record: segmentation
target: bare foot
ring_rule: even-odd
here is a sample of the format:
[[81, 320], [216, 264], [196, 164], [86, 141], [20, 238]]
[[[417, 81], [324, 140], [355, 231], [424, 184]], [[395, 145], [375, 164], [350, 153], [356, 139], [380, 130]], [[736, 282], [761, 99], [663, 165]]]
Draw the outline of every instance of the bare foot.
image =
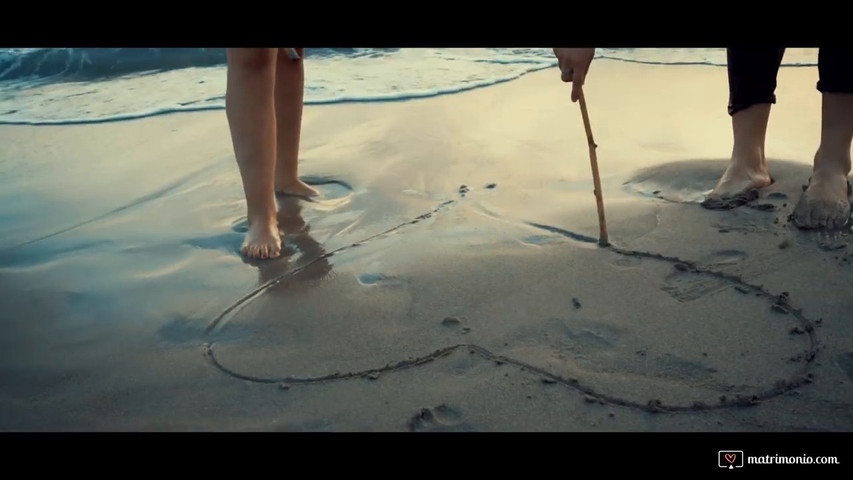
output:
[[851, 208], [848, 198], [850, 186], [844, 173], [824, 174], [819, 175], [816, 171], [807, 188], [803, 193], [792, 215], [792, 222], [798, 227], [804, 229], [841, 228], [847, 223]]
[[753, 162], [742, 161], [733, 157], [731, 162], [716, 186], [701, 205], [706, 208], [713, 209], [730, 209], [740, 206], [758, 198], [757, 190], [769, 186], [772, 182], [768, 169], [762, 158], [760, 162]]
[[716, 186], [701, 205], [710, 209], [731, 209], [745, 204], [758, 198], [758, 189], [766, 187], [772, 183], [764, 156], [764, 145], [771, 104], [766, 103], [753, 105], [732, 115], [733, 144], [731, 161]]
[[829, 93], [825, 92], [822, 97], [822, 113], [821, 142], [815, 157], [812, 177], [793, 213], [791, 220], [797, 226], [804, 229], [841, 228], [847, 223], [851, 208], [849, 201], [850, 187], [847, 176], [851, 170], [851, 141], [853, 141], [853, 94]]
[[277, 258], [281, 253], [281, 242], [276, 218], [274, 216], [270, 219], [254, 221], [249, 220], [249, 227], [241, 250], [243, 254], [250, 258], [260, 259]]
[[297, 178], [297, 179], [285, 181], [276, 181], [275, 188], [276, 193], [300, 196], [305, 197], [312, 197], [320, 195], [318, 191]]

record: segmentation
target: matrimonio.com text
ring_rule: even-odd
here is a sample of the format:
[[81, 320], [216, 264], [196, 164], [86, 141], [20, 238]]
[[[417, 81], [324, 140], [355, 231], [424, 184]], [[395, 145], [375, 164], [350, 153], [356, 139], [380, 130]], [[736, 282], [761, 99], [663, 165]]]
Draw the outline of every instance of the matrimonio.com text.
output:
[[777, 454], [769, 455], [744, 455], [744, 452], [739, 450], [724, 450], [718, 452], [718, 466], [721, 468], [733, 469], [742, 468], [746, 465], [840, 465], [839, 457], [833, 456], [791, 455], [781, 455]]

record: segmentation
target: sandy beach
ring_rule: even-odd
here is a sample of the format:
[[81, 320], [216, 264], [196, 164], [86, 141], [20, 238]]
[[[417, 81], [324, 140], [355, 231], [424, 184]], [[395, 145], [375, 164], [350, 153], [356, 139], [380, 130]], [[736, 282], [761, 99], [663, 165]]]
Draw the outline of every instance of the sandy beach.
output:
[[316, 201], [279, 197], [284, 253], [273, 261], [246, 261], [239, 255], [245, 224], [245, 202], [224, 111], [173, 114], [113, 123], [61, 126], [0, 126], [0, 306], [0, 430], [361, 431], [848, 431], [853, 430], [853, 324], [850, 320], [853, 253], [846, 233], [801, 232], [787, 221], [808, 178], [819, 135], [820, 107], [816, 68], [782, 68], [768, 133], [767, 152], [774, 181], [753, 204], [729, 211], [708, 211], [697, 205], [723, 172], [732, 146], [725, 68], [701, 66], [659, 66], [598, 59], [592, 66], [585, 91], [598, 151], [611, 248], [597, 247], [598, 226], [586, 139], [579, 109], [555, 68], [529, 74], [518, 80], [456, 94], [408, 101], [305, 106], [300, 173], [322, 193]]

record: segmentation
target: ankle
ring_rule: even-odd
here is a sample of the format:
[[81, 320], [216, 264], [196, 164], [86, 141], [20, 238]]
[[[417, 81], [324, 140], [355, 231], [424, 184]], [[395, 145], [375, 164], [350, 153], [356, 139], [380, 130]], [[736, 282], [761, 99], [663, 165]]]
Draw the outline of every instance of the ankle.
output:
[[818, 175], [823, 177], [842, 176], [847, 176], [851, 170], [851, 157], [849, 145], [843, 148], [835, 148], [830, 145], [823, 145], [820, 148], [814, 162], [814, 175]]
[[276, 185], [281, 186], [287, 186], [299, 184], [302, 181], [295, 175], [283, 175], [276, 178]]
[[846, 179], [849, 173], [849, 168], [846, 170], [833, 165], [817, 167], [816, 165], [812, 173], [812, 183], [816, 180], [821, 181], [828, 181], [840, 179]]
[[743, 145], [735, 144], [735, 145], [732, 151], [731, 161], [741, 166], [753, 170], [760, 170], [766, 168], [764, 150], [763, 145]]
[[247, 221], [250, 226], [255, 224], [262, 225], [269, 224], [273, 223], [276, 219], [276, 213], [275, 208], [270, 209], [266, 208], [261, 210], [249, 212], [247, 215]]

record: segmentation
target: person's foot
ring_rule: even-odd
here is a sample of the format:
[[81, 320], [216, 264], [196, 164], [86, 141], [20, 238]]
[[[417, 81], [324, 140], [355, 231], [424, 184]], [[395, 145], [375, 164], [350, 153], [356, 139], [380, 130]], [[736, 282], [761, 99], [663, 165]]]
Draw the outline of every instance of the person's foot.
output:
[[851, 209], [848, 197], [850, 193], [850, 187], [846, 174], [839, 172], [830, 174], [826, 173], [820, 174], [816, 171], [811, 179], [807, 188], [803, 193], [792, 215], [792, 222], [798, 227], [804, 229], [828, 229], [841, 228], [847, 223]]
[[318, 191], [301, 180], [297, 178], [295, 179], [281, 180], [276, 180], [275, 187], [275, 193], [282, 194], [306, 197], [313, 197], [319, 195]]
[[260, 259], [277, 258], [281, 253], [281, 242], [277, 222], [275, 216], [270, 217], [272, 218], [249, 220], [249, 225], [244, 242], [241, 248], [242, 253], [249, 258]]
[[773, 182], [761, 153], [757, 151], [758, 158], [747, 159], [738, 157], [733, 157], [729, 165], [713, 190], [701, 204], [704, 208], [715, 209], [731, 209], [745, 204], [758, 198], [758, 189], [768, 186]]
[[824, 93], [822, 97], [822, 118], [820, 146], [815, 156], [813, 173], [808, 186], [804, 192], [791, 217], [792, 224], [804, 229], [841, 228], [847, 223], [851, 209], [849, 201], [850, 187], [847, 176], [851, 170], [851, 141], [853, 141], [853, 94]]

